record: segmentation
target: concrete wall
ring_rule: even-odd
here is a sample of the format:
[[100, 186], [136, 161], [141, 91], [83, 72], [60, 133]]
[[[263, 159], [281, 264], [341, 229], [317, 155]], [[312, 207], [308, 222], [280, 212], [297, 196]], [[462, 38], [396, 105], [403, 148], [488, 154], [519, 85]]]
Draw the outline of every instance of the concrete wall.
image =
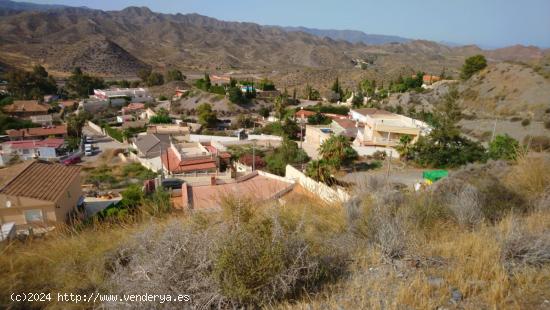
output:
[[104, 134], [103, 129], [101, 127], [94, 123], [90, 121], [87, 122], [87, 123], [90, 128], [91, 128], [98, 133], [100, 133]]
[[157, 172], [163, 169], [162, 161], [160, 156], [154, 158], [150, 158], [150, 159], [140, 157], [137, 155], [131, 152], [130, 151], [128, 157], [121, 155], [130, 160], [138, 162], [146, 168], [154, 172]]
[[391, 153], [392, 158], [397, 159], [401, 158], [398, 151], [390, 147], [386, 147], [366, 146], [359, 146], [354, 144], [352, 146], [357, 152], [360, 156], [370, 156], [374, 154], [375, 152], [380, 151], [385, 152], [389, 157]]
[[72, 181], [68, 187], [66, 192], [62, 193], [56, 202], [55, 214], [57, 222], [64, 222], [67, 220], [67, 216], [77, 205], [80, 199], [83, 195], [81, 184], [81, 180], [80, 175], [77, 175]]
[[271, 141], [274, 143], [282, 141], [282, 137], [278, 136], [270, 135], [249, 135], [247, 140], [239, 140], [239, 137], [225, 136], [201, 135], [192, 134], [190, 136], [190, 140], [196, 142], [218, 142], [222, 143], [231, 142], [236, 142], [240, 143], [249, 144], [253, 141], [250, 140], [265, 141]]
[[[27, 224], [25, 217], [25, 211], [32, 210], [41, 210], [44, 222], [52, 222], [56, 221], [56, 216], [54, 204], [53, 202], [46, 201], [23, 197], [17, 197], [8, 195], [0, 194], [0, 222], [4, 223], [11, 222], [15, 222], [16, 225], [23, 225]], [[6, 208], [6, 202], [10, 201], [12, 207]]]
[[216, 184], [223, 184], [230, 183], [231, 179], [231, 174], [230, 170], [225, 172], [218, 173], [200, 174], [175, 174], [168, 177], [175, 178], [183, 180], [186, 183], [191, 186], [204, 186], [211, 185], [211, 178], [214, 176], [216, 179]]
[[321, 182], [318, 182], [308, 177], [304, 174], [295, 168], [289, 165], [286, 166], [285, 178], [296, 182], [309, 191], [324, 201], [330, 203], [340, 203], [345, 202], [350, 199], [350, 195], [347, 192], [340, 188], [334, 189]]
[[199, 142], [215, 142], [213, 141], [220, 142], [234, 141], [238, 141], [240, 140], [236, 137], [220, 136], [204, 135], [200, 135], [192, 134], [190, 136], [190, 141]]

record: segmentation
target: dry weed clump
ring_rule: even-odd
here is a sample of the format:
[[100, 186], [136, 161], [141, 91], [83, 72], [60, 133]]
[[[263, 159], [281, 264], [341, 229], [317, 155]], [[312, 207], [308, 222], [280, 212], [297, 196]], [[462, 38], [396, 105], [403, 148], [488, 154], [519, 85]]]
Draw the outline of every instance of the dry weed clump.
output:
[[[250, 200], [227, 197], [223, 201], [223, 213], [210, 219], [200, 218], [192, 225], [175, 220], [165, 227], [153, 226], [138, 234], [131, 243], [118, 249], [112, 256], [113, 263], [107, 267], [112, 271], [111, 282], [113, 288], [122, 293], [184, 293], [192, 296], [191, 306], [201, 308], [227, 308], [270, 305], [287, 298], [296, 297], [305, 292], [316, 290], [325, 282], [337, 278], [338, 264], [345, 265], [345, 261], [336, 261], [334, 257], [342, 258], [337, 251], [321, 250], [305, 238], [305, 223], [299, 218], [292, 224], [277, 211], [258, 210], [267, 206], [259, 206]], [[154, 305], [149, 306], [170, 308], [174, 305]]]
[[[107, 292], [105, 282], [108, 275], [104, 267], [107, 260], [104, 254], [114, 249], [126, 240], [135, 231], [130, 227], [126, 228], [116, 227], [102, 228], [96, 227], [97, 229], [77, 232], [64, 229], [54, 232], [42, 239], [29, 239], [24, 242], [16, 241], [10, 244], [3, 244], [0, 251], [0, 309], [28, 309], [48, 307], [54, 308], [83, 307], [85, 306], [59, 302], [54, 297], [59, 292]], [[10, 293], [28, 293], [35, 292], [51, 293], [52, 299], [50, 304], [27, 302], [16, 302], [10, 299]]]
[[529, 266], [540, 267], [546, 264], [550, 264], [550, 230], [546, 230], [538, 233], [528, 232], [525, 224], [516, 219], [512, 222], [511, 227], [502, 239], [502, 259], [504, 263], [509, 269], [518, 266]]
[[534, 201], [544, 194], [548, 188], [550, 188], [550, 167], [550, 159], [547, 157], [531, 157], [523, 156], [517, 160], [517, 165], [513, 166], [510, 172], [506, 177], [504, 181], [510, 187], [515, 189], [526, 198], [526, 200], [530, 202]]
[[[152, 225], [136, 235], [132, 241], [121, 247], [111, 255], [111, 263], [107, 265], [107, 269], [111, 271], [110, 284], [113, 290], [119, 293], [136, 294], [188, 294], [192, 296], [193, 305], [203, 307], [219, 307], [227, 302], [211, 274], [213, 259], [211, 253], [217, 245], [215, 241], [224, 233], [224, 227], [218, 227], [202, 230], [198, 230], [189, 225], [184, 225], [176, 220], [164, 227]], [[144, 306], [158, 307], [158, 303], [144, 304], [134, 304], [137, 309]], [[167, 308], [174, 307], [174, 304], [166, 304], [161, 306]], [[123, 306], [113, 303], [112, 307]]]
[[405, 201], [405, 196], [402, 192], [392, 189], [387, 186], [384, 187], [376, 185], [377, 191], [363, 193], [361, 198], [355, 198], [349, 201], [346, 205], [348, 225], [349, 232], [372, 243], [378, 247], [385, 258], [393, 260], [403, 258], [405, 255], [410, 241], [406, 232], [406, 224], [402, 215], [399, 211]]

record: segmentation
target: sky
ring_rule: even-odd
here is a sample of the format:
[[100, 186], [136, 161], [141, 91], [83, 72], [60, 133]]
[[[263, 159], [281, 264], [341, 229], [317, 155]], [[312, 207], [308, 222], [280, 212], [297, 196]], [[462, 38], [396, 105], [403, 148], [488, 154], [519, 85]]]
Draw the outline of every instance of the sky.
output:
[[529, 45], [550, 48], [550, 0], [365, 0], [194, 0], [109, 0], [26, 0], [30, 2], [48, 4], [61, 4], [107, 10], [118, 10], [130, 6], [148, 6], [152, 11], [166, 13], [195, 13], [229, 21], [253, 22], [265, 25], [296, 26], [325, 29], [341, 29], [360, 30], [370, 34], [396, 35], [414, 39], [421, 39], [462, 44], [476, 44], [485, 48], [494, 48], [518, 44]]

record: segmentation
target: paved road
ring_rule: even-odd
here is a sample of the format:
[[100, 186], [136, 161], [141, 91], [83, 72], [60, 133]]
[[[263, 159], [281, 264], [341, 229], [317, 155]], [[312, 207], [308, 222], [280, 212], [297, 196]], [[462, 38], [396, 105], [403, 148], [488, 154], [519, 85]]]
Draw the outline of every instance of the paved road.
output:
[[[406, 168], [402, 169], [396, 168], [398, 169], [391, 169], [390, 174], [390, 183], [399, 183], [407, 185], [408, 187], [412, 189], [415, 183], [423, 181], [422, 175], [423, 169]], [[385, 164], [384, 167], [374, 170], [367, 171], [361, 172], [353, 172], [346, 175], [341, 178], [345, 181], [350, 182], [359, 183], [372, 176], [378, 176], [376, 177], [386, 178], [387, 174], [387, 167]]]
[[94, 130], [90, 126], [85, 126], [82, 131], [83, 134], [87, 136], [93, 137], [94, 141], [93, 145], [94, 147], [94, 156], [85, 156], [81, 159], [85, 162], [93, 162], [97, 160], [100, 155], [104, 152], [108, 150], [117, 149], [124, 149], [128, 147], [128, 145], [117, 141]]

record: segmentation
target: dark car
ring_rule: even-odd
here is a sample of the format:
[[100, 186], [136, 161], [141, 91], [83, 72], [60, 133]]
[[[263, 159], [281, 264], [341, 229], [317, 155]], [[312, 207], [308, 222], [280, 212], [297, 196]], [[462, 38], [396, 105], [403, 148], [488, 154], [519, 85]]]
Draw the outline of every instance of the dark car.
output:
[[81, 162], [81, 158], [77, 156], [69, 158], [68, 158], [62, 161], [62, 164], [67, 165], [73, 165]]
[[166, 179], [161, 181], [161, 186], [166, 189], [170, 189], [174, 190], [181, 189], [183, 182], [182, 180], [178, 179]]

